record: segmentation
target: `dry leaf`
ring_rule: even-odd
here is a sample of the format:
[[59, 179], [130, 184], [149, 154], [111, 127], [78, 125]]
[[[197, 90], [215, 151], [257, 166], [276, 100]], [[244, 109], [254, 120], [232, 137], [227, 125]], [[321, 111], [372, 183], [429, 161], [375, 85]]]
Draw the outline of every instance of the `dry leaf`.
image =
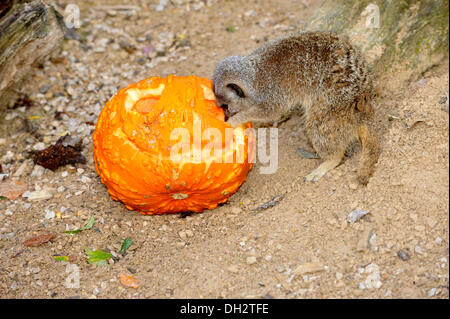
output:
[[2, 196], [7, 198], [11, 200], [15, 200], [27, 190], [27, 185], [20, 182], [8, 181], [10, 182], [4, 182], [0, 183], [0, 196]]
[[28, 247], [36, 247], [53, 239], [57, 237], [53, 234], [44, 234], [34, 237], [30, 238], [24, 242], [24, 245]]
[[123, 286], [132, 288], [136, 289], [139, 287], [139, 283], [137, 279], [134, 277], [130, 275], [122, 274], [120, 274], [120, 280]]

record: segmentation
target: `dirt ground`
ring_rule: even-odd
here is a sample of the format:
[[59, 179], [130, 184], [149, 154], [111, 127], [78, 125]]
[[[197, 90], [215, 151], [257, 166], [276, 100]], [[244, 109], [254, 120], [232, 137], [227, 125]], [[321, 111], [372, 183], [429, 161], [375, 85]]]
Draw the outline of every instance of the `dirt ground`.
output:
[[[353, 155], [315, 184], [304, 182], [303, 177], [319, 164], [321, 160], [300, 158], [296, 148], [311, 149], [296, 118], [292, 118], [279, 127], [279, 168], [273, 176], [259, 174], [260, 163], [256, 164], [237, 193], [223, 207], [182, 218], [178, 215], [143, 216], [112, 200], [94, 170], [91, 138], [99, 112], [107, 100], [121, 88], [150, 76], [183, 75], [194, 74], [210, 78], [218, 60], [232, 54], [245, 54], [265, 41], [299, 29], [319, 6], [321, 1], [174, 1], [164, 6], [155, 1], [127, 1], [127, 6], [134, 5], [136, 9], [112, 7], [125, 1], [79, 1], [82, 24], [78, 31], [34, 71], [21, 91], [28, 93], [33, 106], [20, 105], [8, 111], [0, 138], [0, 160], [5, 180], [19, 180], [27, 185], [28, 191], [15, 200], [0, 200], [0, 297], [9, 298], [449, 298], [449, 131], [448, 96], [449, 76], [448, 65], [437, 67], [417, 82], [399, 85], [394, 78], [386, 79], [377, 106], [376, 120], [382, 151], [376, 170], [367, 187], [359, 186], [355, 179], [361, 147], [356, 147]], [[53, 172], [34, 165], [27, 152], [51, 145], [66, 132], [83, 139], [86, 164], [67, 165]], [[85, 247], [111, 252], [113, 256], [104, 267], [87, 263]], [[27, 238], [47, 233], [55, 233], [57, 238], [38, 247], [24, 247]], [[140, 283], [136, 290], [120, 283], [119, 274], [132, 275]], [[92, 228], [76, 234], [63, 234], [65, 230], [83, 227], [93, 215], [96, 219]], [[348, 214], [357, 209], [369, 211], [365, 217], [352, 223], [347, 221]], [[255, 212], [255, 208], [277, 196], [284, 196], [274, 207]], [[129, 236], [134, 243], [124, 254], [119, 253], [123, 240]], [[54, 255], [69, 256], [69, 262], [54, 260]], [[30, 201], [35, 191], [48, 196]], [[72, 1], [58, 1], [60, 12]], [[79, 287], [69, 285], [79, 273]]]

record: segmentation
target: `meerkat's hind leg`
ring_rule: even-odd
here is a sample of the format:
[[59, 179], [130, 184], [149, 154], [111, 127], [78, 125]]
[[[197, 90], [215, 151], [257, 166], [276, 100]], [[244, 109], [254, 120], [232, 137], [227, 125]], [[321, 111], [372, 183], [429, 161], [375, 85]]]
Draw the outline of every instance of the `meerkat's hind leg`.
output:
[[327, 172], [333, 169], [338, 166], [341, 162], [344, 155], [345, 154], [341, 153], [329, 158], [328, 158], [321, 164], [309, 174], [305, 177], [305, 180], [309, 182], [316, 182], [320, 180]]
[[362, 151], [359, 168], [358, 176], [358, 180], [362, 185], [367, 185], [369, 178], [373, 173], [375, 169], [375, 165], [378, 160], [380, 152], [378, 138], [374, 129], [367, 125], [361, 125], [358, 129], [358, 133], [362, 146]]

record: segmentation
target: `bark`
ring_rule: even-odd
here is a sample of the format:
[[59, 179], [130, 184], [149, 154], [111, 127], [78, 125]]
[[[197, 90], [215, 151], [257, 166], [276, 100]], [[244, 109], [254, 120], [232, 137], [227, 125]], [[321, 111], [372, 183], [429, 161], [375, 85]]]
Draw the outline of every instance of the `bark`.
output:
[[7, 106], [13, 102], [16, 95], [17, 87], [29, 71], [33, 63], [40, 60], [51, 52], [60, 42], [64, 35], [64, 24], [62, 16], [51, 6], [40, 0], [9, 0], [1, 2], [0, 9], [0, 120], [4, 118], [4, 114]]

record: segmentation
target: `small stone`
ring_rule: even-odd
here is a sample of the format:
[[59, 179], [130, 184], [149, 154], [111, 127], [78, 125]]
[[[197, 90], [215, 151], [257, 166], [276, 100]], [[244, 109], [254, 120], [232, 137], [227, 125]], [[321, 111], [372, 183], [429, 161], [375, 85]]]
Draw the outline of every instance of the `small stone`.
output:
[[352, 223], [353, 223], [360, 219], [369, 213], [367, 212], [369, 211], [358, 209], [356, 209], [349, 214], [347, 218], [347, 222]]
[[257, 262], [257, 258], [255, 256], [251, 256], [246, 258], [246, 263], [250, 265], [255, 264]]
[[88, 89], [87, 87], [88, 92], [95, 92], [96, 90], [96, 86], [95, 84], [91, 82], [90, 84], [89, 82]]
[[271, 261], [272, 260], [272, 256], [271, 255], [267, 255], [266, 257], [265, 255], [265, 260], [267, 261]]
[[182, 248], [186, 246], [186, 243], [184, 242], [179, 242], [175, 245], [179, 248]]
[[186, 232], [184, 231], [180, 231], [179, 234], [180, 238], [184, 240], [186, 239]]
[[46, 147], [44, 143], [42, 142], [40, 142], [38, 143], [33, 146], [33, 150], [37, 151], [41, 151], [45, 149]]
[[427, 293], [428, 298], [429, 297], [433, 297], [436, 293], [437, 289], [435, 288], [430, 289]]
[[193, 237], [194, 235], [192, 231], [190, 230], [186, 230], [185, 233], [187, 237]]
[[47, 219], [51, 219], [55, 218], [56, 215], [54, 211], [46, 210], [45, 218]]
[[441, 244], [442, 242], [442, 238], [438, 237], [435, 237], [437, 238], [433, 241], [437, 244]]
[[21, 166], [17, 169], [13, 175], [15, 177], [19, 177], [23, 175], [24, 175], [24, 173], [28, 170], [28, 166], [27, 162], [23, 162]]
[[363, 284], [361, 282], [360, 289], [368, 288], [366, 289], [379, 289], [382, 285], [381, 278], [378, 265], [374, 263], [372, 263], [365, 267], [364, 272], [369, 274]]
[[359, 187], [358, 186], [356, 183], [350, 183], [349, 186], [350, 189], [355, 190]]
[[410, 255], [406, 250], [402, 250], [402, 249], [397, 252], [397, 256], [403, 260], [406, 261], [410, 259]]
[[232, 265], [228, 267], [227, 270], [232, 273], [237, 273], [239, 270], [237, 266], [236, 265]]
[[45, 200], [52, 198], [53, 195], [49, 192], [45, 190], [40, 190], [38, 191], [30, 192], [28, 195], [28, 200], [32, 201], [36, 201]]
[[8, 239], [9, 239], [15, 236], [15, 232], [11, 232], [6, 234], [5, 233], [5, 238]]
[[50, 89], [52, 85], [50, 84], [47, 84], [43, 85], [41, 88], [40, 86], [39, 92], [42, 94], [48, 93], [46, 92]]
[[33, 169], [33, 171], [32, 171], [30, 176], [33, 178], [34, 177], [42, 177], [44, 175], [45, 169], [44, 167], [39, 165], [35, 165]]
[[320, 272], [325, 270], [324, 266], [320, 263], [306, 263], [297, 267], [293, 272], [295, 275], [300, 276], [306, 274]]

